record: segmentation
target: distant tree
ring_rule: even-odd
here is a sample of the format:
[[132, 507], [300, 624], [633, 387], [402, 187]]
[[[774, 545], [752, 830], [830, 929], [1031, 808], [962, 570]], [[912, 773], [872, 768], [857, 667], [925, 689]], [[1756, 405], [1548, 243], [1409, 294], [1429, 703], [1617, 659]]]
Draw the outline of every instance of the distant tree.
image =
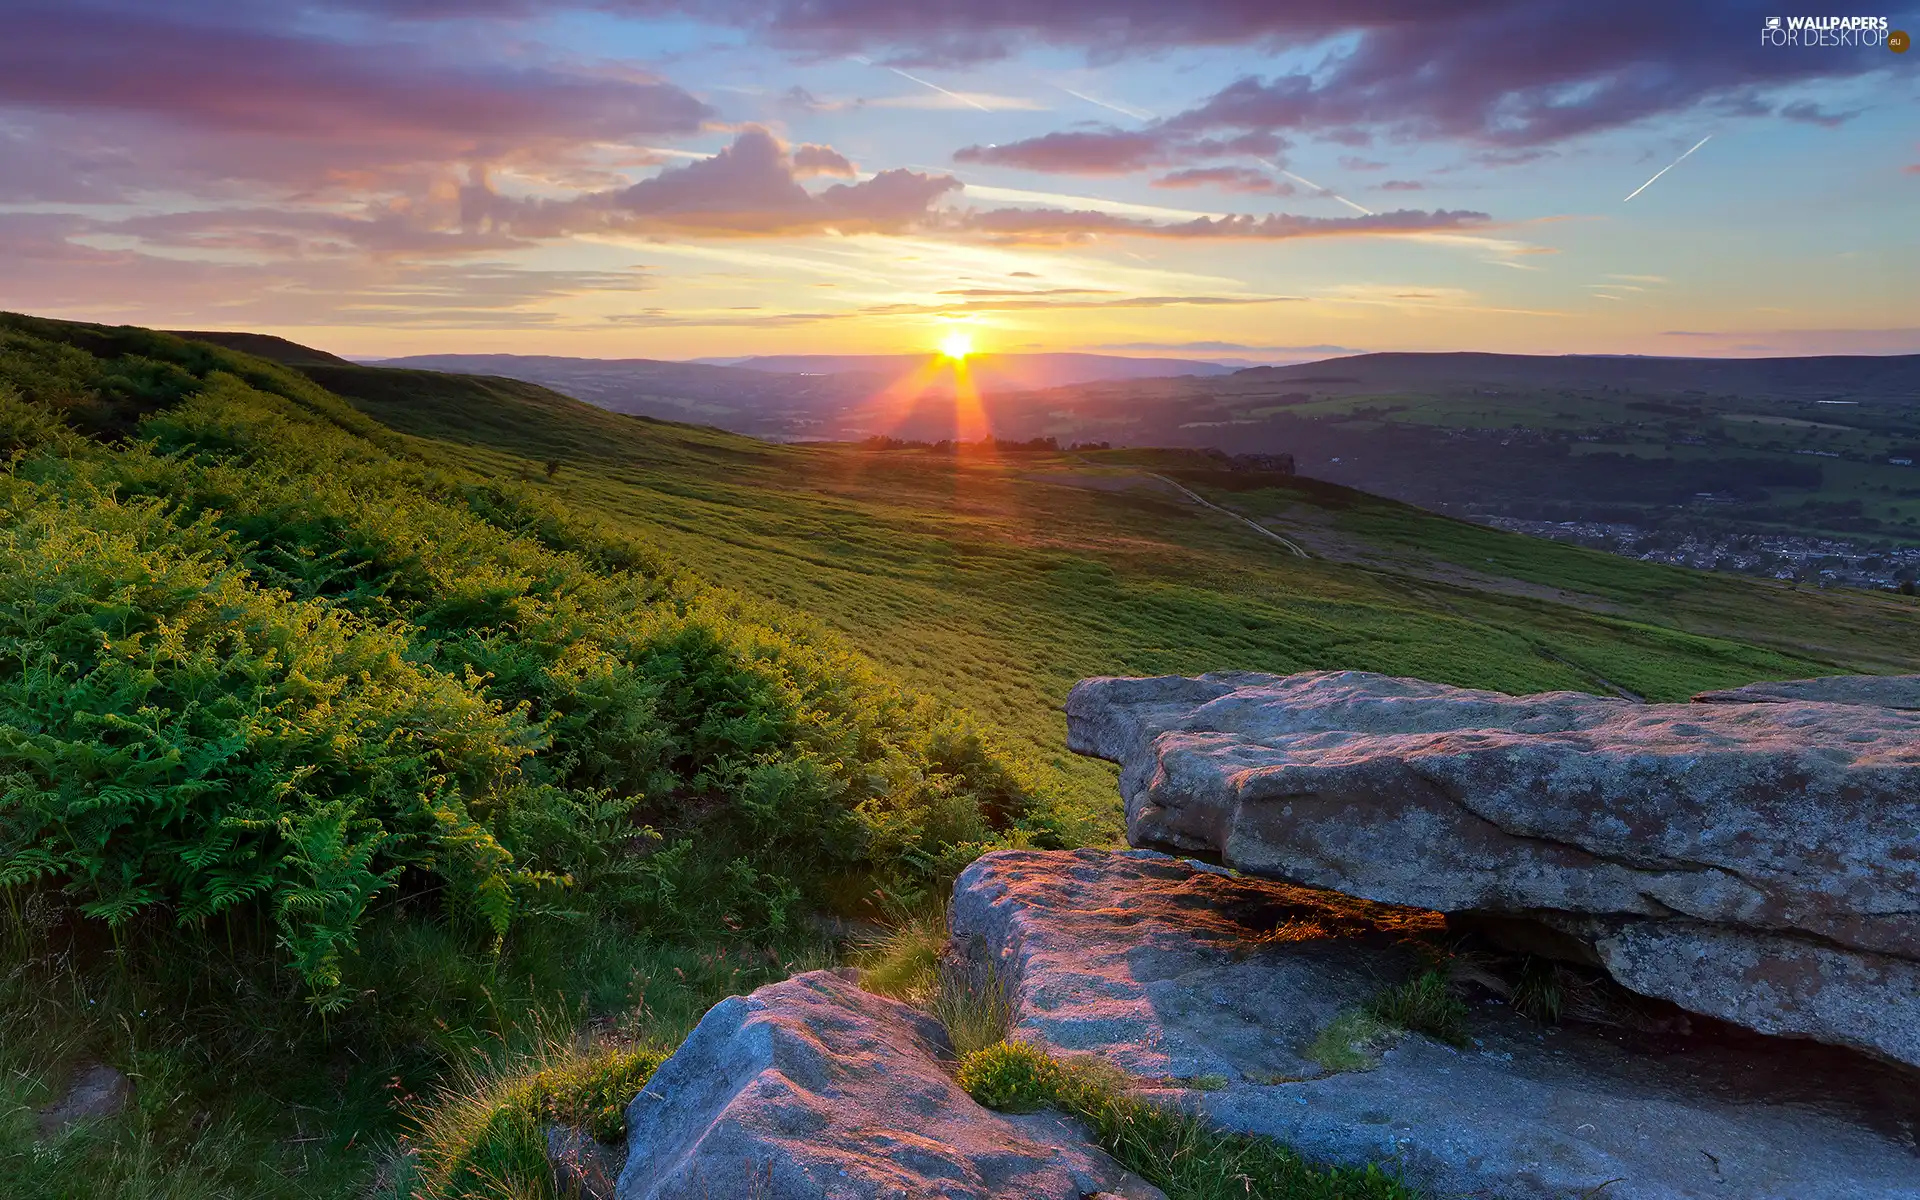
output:
[[1902, 580], [1898, 587], [1899, 594], [1910, 597], [1916, 595], [1916, 586], [1914, 580], [1910, 579]]
[[548, 459], [545, 464], [545, 470], [546, 478], [550, 481], [556, 478], [562, 466], [561, 460], [557, 459]]

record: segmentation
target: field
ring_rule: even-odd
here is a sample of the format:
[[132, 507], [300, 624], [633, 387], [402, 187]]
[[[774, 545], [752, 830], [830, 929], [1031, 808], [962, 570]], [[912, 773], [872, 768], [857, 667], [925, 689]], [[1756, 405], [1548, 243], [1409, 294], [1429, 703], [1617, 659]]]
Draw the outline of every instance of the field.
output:
[[[1111, 814], [1115, 800], [1110, 769], [1066, 753], [1060, 705], [1071, 683], [1090, 675], [1363, 668], [1512, 691], [1570, 688], [1671, 700], [1737, 681], [1853, 670], [1900, 670], [1920, 661], [1920, 608], [1904, 598], [1857, 592], [1820, 593], [1649, 564], [1483, 528], [1347, 489], [1272, 476], [1211, 475], [1201, 455], [1129, 451], [965, 454], [758, 443], [711, 430], [565, 407], [531, 384], [351, 368], [314, 373], [374, 418], [453, 450], [477, 471], [524, 474], [574, 504], [636, 527], [705, 576], [806, 611], [829, 624], [907, 684], [955, 699], [1030, 750], [1070, 791], [1076, 808]], [[1318, 556], [1302, 560], [1233, 522], [1194, 506], [1148, 475], [1170, 471], [1218, 502], [1319, 544]]]
[[[533, 1132], [543, 1113], [605, 1118], [607, 1092], [640, 1077], [715, 998], [841, 955], [814, 917], [894, 918], [932, 906], [955, 867], [987, 846], [1101, 844], [1120, 834], [1112, 769], [1067, 753], [1060, 704], [1074, 680], [1093, 674], [1353, 668], [1517, 691], [1570, 688], [1664, 699], [1763, 678], [1920, 668], [1920, 606], [1877, 593], [1803, 591], [1665, 568], [1488, 530], [1326, 483], [1236, 471], [1188, 451], [960, 452], [765, 443], [708, 428], [617, 415], [521, 382], [352, 366], [265, 339], [248, 344], [281, 364], [151, 333], [0, 317], [4, 628], [0, 628], [0, 1170], [18, 1196], [544, 1196]], [[137, 1077], [129, 1112], [49, 1144], [36, 1137], [34, 1113], [86, 1062], [107, 1062]], [[1306, 546], [1307, 558], [1180, 494], [1169, 478]]]

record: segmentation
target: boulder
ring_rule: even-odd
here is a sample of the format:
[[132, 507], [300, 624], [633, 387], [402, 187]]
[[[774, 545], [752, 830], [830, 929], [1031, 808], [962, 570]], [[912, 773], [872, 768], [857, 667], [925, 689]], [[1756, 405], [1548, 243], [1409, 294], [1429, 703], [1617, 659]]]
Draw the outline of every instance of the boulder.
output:
[[937, 1023], [903, 1004], [864, 992], [837, 974], [818, 970], [717, 1004], [629, 1106], [627, 1157], [615, 1194], [621, 1200], [699, 1200], [722, 1196], [777, 1200], [988, 1200], [1077, 1200], [1104, 1191], [1138, 1200], [1165, 1200], [1062, 1124], [1024, 1124], [982, 1108], [957, 1087], [940, 1060], [945, 1036]]
[[1909, 1076], [1841, 1050], [1738, 1033], [1674, 1035], [1588, 1026], [1542, 1027], [1495, 1001], [1470, 1006], [1465, 1050], [1410, 1033], [1383, 1047], [1361, 1069], [1329, 1070], [1309, 1050], [1329, 1027], [1417, 967], [1406, 937], [1438, 930], [1440, 916], [1244, 876], [1151, 852], [1001, 851], [976, 860], [954, 885], [952, 920], [957, 948], [997, 963], [1015, 1001], [1015, 1035], [1064, 1051], [1095, 1054], [1139, 1077], [1149, 1092], [1230, 1130], [1271, 1136], [1317, 1161], [1387, 1164], [1430, 1195], [1515, 1200], [1604, 1194], [1610, 1200], [1837, 1200], [1867, 1196], [1920, 1200], [1919, 1111]]
[[114, 1117], [125, 1108], [132, 1095], [131, 1082], [125, 1074], [114, 1067], [96, 1063], [80, 1069], [61, 1098], [37, 1112], [38, 1124], [42, 1137], [55, 1137], [77, 1123]]
[[[1920, 711], [1806, 701], [1641, 704], [1568, 692], [1519, 697], [1358, 672], [1317, 672], [1282, 677], [1247, 674], [1082, 681], [1067, 700], [1070, 746], [1120, 763], [1129, 839], [1136, 846], [1196, 853], [1253, 874], [1436, 911], [1555, 918], [1561, 928], [1587, 933], [1592, 956], [1616, 969], [1620, 981], [1715, 1017], [1855, 1047], [1920, 1067], [1920, 1004], [1912, 985], [1920, 935]], [[1636, 947], [1657, 944], [1689, 968], [1656, 970]]]
[[1920, 675], [1871, 676], [1859, 675], [1840, 675], [1798, 680], [1762, 682], [1731, 689], [1703, 692], [1691, 697], [1695, 703], [1804, 702], [1845, 704], [1920, 711]]

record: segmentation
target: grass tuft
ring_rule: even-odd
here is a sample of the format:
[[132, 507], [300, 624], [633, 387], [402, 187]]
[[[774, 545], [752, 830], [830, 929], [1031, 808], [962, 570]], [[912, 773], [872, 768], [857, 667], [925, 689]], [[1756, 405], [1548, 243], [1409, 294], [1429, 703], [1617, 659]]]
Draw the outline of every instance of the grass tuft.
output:
[[1329, 1072], [1337, 1073], [1369, 1070], [1379, 1065], [1379, 1053], [1394, 1036], [1394, 1031], [1370, 1013], [1362, 1010], [1350, 1010], [1339, 1015], [1320, 1032], [1304, 1051], [1304, 1056]]
[[1016, 1014], [1008, 982], [993, 963], [966, 959], [941, 964], [930, 1012], [946, 1028], [949, 1042], [957, 1056], [965, 1056], [1000, 1042], [1008, 1036]]
[[925, 913], [903, 921], [875, 940], [860, 947], [852, 960], [861, 972], [860, 984], [865, 990], [918, 1006], [926, 1006], [937, 984], [939, 959], [948, 939], [947, 922], [942, 913]]
[[1385, 1026], [1405, 1031], [1422, 1033], [1456, 1047], [1466, 1046], [1468, 1039], [1466, 1031], [1467, 1007], [1454, 993], [1445, 975], [1438, 969], [1429, 969], [1408, 981], [1389, 989], [1373, 999], [1366, 1007], [1366, 1014]]
[[961, 1061], [958, 1077], [961, 1086], [982, 1105], [1018, 1113], [1053, 1106], [1075, 1117], [1087, 1128], [1096, 1143], [1121, 1164], [1164, 1190], [1171, 1200], [1243, 1200], [1250, 1196], [1282, 1200], [1411, 1200], [1413, 1193], [1379, 1166], [1319, 1167], [1271, 1139], [1216, 1131], [1192, 1114], [1144, 1100], [1130, 1093], [1125, 1077], [1110, 1066], [1089, 1061], [1056, 1059], [1028, 1042], [1008, 1042], [974, 1052]]
[[411, 1200], [436, 1200], [480, 1196], [546, 1196], [550, 1185], [544, 1128], [555, 1124], [583, 1128], [599, 1141], [613, 1144], [626, 1136], [625, 1108], [671, 1051], [653, 1046], [576, 1049], [549, 1045], [539, 1055], [507, 1063], [484, 1062], [461, 1070], [420, 1112], [416, 1131], [408, 1140], [408, 1164], [399, 1191]]
[[959, 1086], [981, 1104], [999, 1111], [1018, 1113], [1033, 1112], [1058, 1102], [1067, 1084], [1066, 1074], [1061, 1065], [1043, 1051], [1023, 1041], [1008, 1041], [974, 1051], [963, 1058], [956, 1077]]
[[862, 968], [861, 985], [867, 990], [911, 1004], [938, 1020], [946, 1030], [955, 1055], [961, 1057], [1001, 1042], [1009, 1035], [1015, 1014], [1009, 984], [992, 961], [946, 954], [950, 938], [944, 914], [927, 914], [904, 921], [857, 955], [855, 961]]

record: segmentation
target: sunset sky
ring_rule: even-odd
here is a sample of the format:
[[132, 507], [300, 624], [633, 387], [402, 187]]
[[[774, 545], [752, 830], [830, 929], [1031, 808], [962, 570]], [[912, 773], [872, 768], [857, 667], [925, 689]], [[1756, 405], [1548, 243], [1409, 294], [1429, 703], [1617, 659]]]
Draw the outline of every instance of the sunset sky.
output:
[[[1681, 0], [1040, 0], [535, 3], [531, 0], [0, 0], [0, 308], [95, 321], [274, 332], [350, 356], [469, 351], [644, 357], [930, 350], [958, 323], [984, 351], [1068, 350], [1288, 360], [1389, 349], [1702, 354], [1920, 352], [1920, 53], [1856, 46], [1762, 46], [1765, 5]], [[1920, 33], [1916, 12], [1800, 2], [1792, 13], [1871, 13]], [[1624, 198], [1693, 146], [1698, 148], [1630, 201]]]

